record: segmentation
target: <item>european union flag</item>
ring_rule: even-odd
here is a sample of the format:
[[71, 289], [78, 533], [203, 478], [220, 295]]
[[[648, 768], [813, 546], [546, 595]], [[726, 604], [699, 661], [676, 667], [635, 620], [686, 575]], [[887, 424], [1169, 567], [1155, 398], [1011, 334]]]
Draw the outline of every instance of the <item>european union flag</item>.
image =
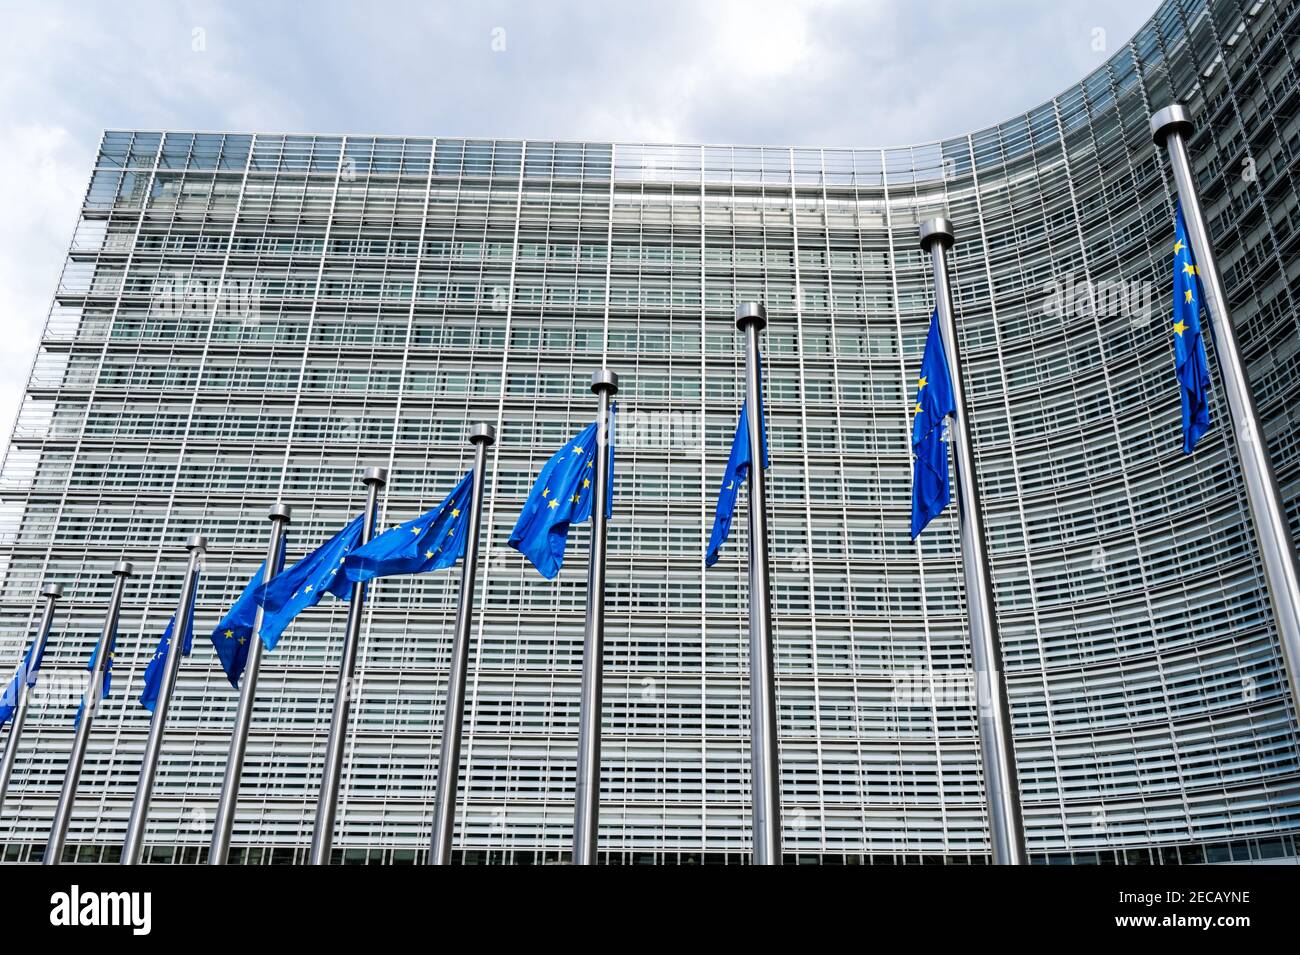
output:
[[212, 632], [211, 640], [219, 660], [232, 687], [238, 688], [240, 678], [247, 662], [250, 642], [254, 635], [254, 626], [258, 605], [257, 598], [263, 582], [266, 566], [264, 561], [256, 573], [249, 581], [238, 598]]
[[[554, 579], [562, 565], [570, 525], [587, 521], [592, 514], [594, 462], [597, 451], [597, 422], [584, 429], [549, 460], [540, 473], [509, 538], [508, 544], [527, 557], [545, 578]], [[611, 408], [607, 473], [609, 474], [606, 516], [612, 515], [614, 446], [613, 433], [613, 412]]]
[[346, 556], [343, 563], [346, 576], [351, 582], [363, 582], [377, 577], [428, 572], [452, 566], [464, 553], [466, 528], [470, 515], [474, 473], [471, 469], [440, 505], [417, 518], [388, 530]]
[[[144, 676], [144, 684], [140, 699], [141, 705], [152, 712], [155, 707], [172, 642], [175, 620], [174, 613], [159, 641], [156, 651], [149, 661]], [[192, 649], [194, 617], [194, 605], [192, 602], [182, 645], [182, 655], [188, 656]], [[105, 691], [107, 693], [107, 676]]]
[[932, 314], [917, 389], [912, 432], [912, 445], [914, 461], [911, 528], [911, 536], [914, 541], [932, 519], [946, 507], [951, 498], [948, 444], [944, 436], [945, 419], [956, 412], [951, 381], [939, 327], [937, 309]]
[[1199, 273], [1188, 239], [1181, 204], [1176, 202], [1174, 257], [1174, 282], [1173, 325], [1177, 376], [1180, 386], [1184, 443], [1183, 452], [1190, 455], [1200, 439], [1210, 427], [1209, 403], [1210, 379], [1199, 311], [1203, 297]]
[[[712, 531], [706, 555], [706, 566], [713, 566], [718, 560], [721, 546], [728, 539], [739, 489], [746, 479], [752, 464], [749, 441], [747, 404], [742, 404], [738, 422], [718, 499]], [[770, 467], [764, 420], [763, 425], [764, 446], [762, 467]]]
[[10, 720], [16, 710], [21, 685], [24, 679], [29, 687], [34, 686], [36, 681], [36, 673], [40, 665], [40, 659], [33, 661], [33, 655], [36, 649], [37, 641], [33, 640], [15, 674], [0, 699], [0, 727]]
[[[111, 686], [111, 674], [115, 653], [116, 632], [110, 638], [108, 646], [108, 658], [102, 676], [102, 685], [99, 700], [107, 699]], [[91, 651], [87, 664], [87, 670], [94, 673], [97, 658], [98, 644]], [[74, 719], [74, 726], [79, 724], [84, 707], [84, 699], [79, 706]]]
[[283, 632], [298, 613], [318, 603], [327, 592], [345, 600], [349, 598], [351, 583], [341, 571], [345, 555], [356, 547], [364, 528], [364, 516], [358, 516], [333, 537], [289, 568], [283, 571], [259, 590], [259, 601], [264, 609], [260, 635], [266, 649], [273, 650]]

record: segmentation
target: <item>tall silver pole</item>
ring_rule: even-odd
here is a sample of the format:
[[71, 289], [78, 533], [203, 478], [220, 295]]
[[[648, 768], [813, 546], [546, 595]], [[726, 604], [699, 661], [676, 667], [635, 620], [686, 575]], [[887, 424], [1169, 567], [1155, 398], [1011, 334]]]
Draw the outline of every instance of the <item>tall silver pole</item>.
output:
[[742, 302], [736, 309], [736, 326], [745, 337], [746, 361], [746, 406], [751, 464], [748, 477], [750, 688], [751, 722], [751, 768], [753, 831], [753, 865], [779, 865], [782, 861], [781, 785], [776, 704], [774, 649], [771, 629], [770, 568], [764, 460], [764, 431], [759, 333], [767, 324], [765, 307], [759, 302]]
[[1300, 570], [1268, 449], [1228, 306], [1228, 300], [1196, 190], [1185, 137], [1193, 129], [1188, 110], [1178, 103], [1157, 111], [1150, 119], [1153, 140], [1167, 149], [1214, 334], [1214, 345], [1227, 398], [1238, 460], [1245, 478], [1248, 508], [1252, 519], [1277, 626], [1293, 703], [1300, 710]]
[[992, 582], [969, 424], [970, 420], [961, 373], [961, 360], [947, 269], [947, 249], [954, 243], [952, 223], [940, 216], [920, 224], [920, 245], [931, 254], [940, 331], [952, 385], [956, 422], [952, 429], [965, 586], [970, 623], [981, 754], [986, 788], [993, 864], [1022, 866], [1027, 860], [1013, 739], [992, 587]]
[[116, 639], [121, 604], [127, 578], [133, 574], [133, 565], [123, 559], [113, 567], [114, 583], [109, 606], [96, 650], [87, 688], [83, 695], [81, 717], [77, 725], [63, 785], [56, 809], [43, 859], [43, 865], [55, 865], [60, 863], [77, 788], [87, 747], [90, 731], [102, 694], [103, 675], [113, 651]]
[[464, 704], [466, 689], [468, 654], [477, 564], [487, 448], [495, 441], [495, 429], [491, 424], [479, 423], [470, 430], [469, 441], [474, 447], [474, 473], [472, 499], [462, 566], [460, 596], [449, 668], [447, 694], [436, 791], [430, 861], [433, 865], [450, 865], [453, 837]]
[[594, 467], [594, 487], [586, 617], [584, 640], [572, 861], [576, 866], [597, 864], [602, 700], [605, 568], [606, 558], [608, 483], [611, 399], [618, 391], [618, 375], [605, 367], [592, 375], [591, 389], [598, 397], [598, 439]]
[[[328, 865], [330, 857], [350, 709], [352, 688], [359, 651], [360, 634], [367, 588], [367, 583], [354, 583], [351, 588], [349, 608], [333, 707], [311, 848], [310, 865]], [[367, 488], [367, 501], [360, 544], [368, 543], [373, 536], [377, 518], [378, 492], [387, 482], [387, 468], [370, 466], [363, 471], [362, 479]]]
[[[3, 757], [0, 761], [0, 810], [2, 810], [14, 767], [29, 703], [29, 675], [24, 673], [18, 683], [17, 691], [18, 695], [11, 721], [10, 734], [6, 742]], [[62, 585], [48, 582], [41, 591], [45, 601], [42, 617], [31, 658], [33, 668], [39, 668], [50, 633], [56, 601], [62, 596]]]
[[[240, 685], [240, 695], [216, 817], [208, 861], [212, 865], [224, 865], [227, 859], [253, 710], [256, 700], [256, 688], [263, 648], [260, 633], [264, 609], [259, 605], [255, 612], [250, 645]], [[266, 555], [262, 583], [269, 583], [283, 568], [285, 557], [284, 548], [287, 526], [291, 518], [290, 505], [278, 503], [271, 506], [268, 514], [272, 527]]]
[[187, 539], [185, 546], [189, 553], [189, 560], [174, 619], [172, 632], [152, 717], [121, 858], [122, 865], [136, 865], [142, 861], [149, 807], [161, 752], [170, 700], [178, 676], [186, 630], [195, 599], [202, 561], [208, 544], [202, 535], [193, 535]]

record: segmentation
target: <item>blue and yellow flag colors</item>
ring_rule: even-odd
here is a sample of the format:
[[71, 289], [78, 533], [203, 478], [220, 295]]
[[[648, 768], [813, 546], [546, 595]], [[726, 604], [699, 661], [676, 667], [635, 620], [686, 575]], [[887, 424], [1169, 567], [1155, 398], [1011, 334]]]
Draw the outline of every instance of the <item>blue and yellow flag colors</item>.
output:
[[[551, 579], [557, 575], [562, 565], [570, 525], [584, 522], [591, 517], [595, 458], [597, 451], [597, 422], [584, 429], [547, 462], [536, 481], [510, 536], [509, 545], [527, 557], [544, 577]], [[607, 472], [609, 476], [606, 515], [612, 515], [614, 447], [614, 414], [611, 408], [609, 449]]]
[[932, 315], [924, 353], [913, 412], [912, 445], [914, 460], [911, 529], [911, 536], [914, 540], [933, 518], [948, 505], [951, 495], [948, 444], [944, 434], [945, 418], [955, 414], [954, 396], [936, 310]]
[[37, 646], [37, 640], [33, 640], [15, 673], [0, 699], [0, 727], [12, 718], [16, 710], [22, 682], [25, 681], [28, 687], [35, 685], [37, 671], [40, 665], [40, 659], [33, 660], [33, 655]]
[[363, 582], [377, 577], [428, 572], [452, 566], [464, 553], [466, 527], [470, 516], [474, 473], [470, 470], [440, 505], [417, 518], [392, 528], [346, 556], [343, 563], [345, 574], [351, 582]]
[[[739, 489], [746, 479], [752, 464], [749, 441], [747, 404], [742, 404], [738, 422], [718, 499], [714, 521], [705, 559], [706, 566], [713, 566], [719, 558], [720, 549], [729, 536]], [[770, 467], [764, 420], [762, 433], [764, 437], [763, 468]]]
[[[109, 695], [111, 684], [111, 675], [115, 654], [116, 633], [114, 633], [108, 645], [108, 658], [102, 676], [102, 685], [99, 700], [106, 699]], [[85, 668], [93, 675], [96, 663], [98, 648], [98, 643], [91, 652]], [[79, 706], [74, 719], [74, 726], [79, 724], [84, 708], [84, 700]]]
[[[168, 656], [172, 648], [175, 619], [174, 614], [160, 638], [155, 654], [151, 658], [146, 668], [140, 701], [141, 705], [152, 712], [155, 708]], [[188, 656], [192, 649], [194, 622], [194, 605], [192, 603], [182, 643], [182, 655]]]
[[222, 667], [232, 687], [238, 688], [241, 675], [246, 665], [258, 607], [257, 597], [263, 583], [266, 566], [265, 561], [249, 581], [238, 598], [212, 632], [211, 640]]
[[283, 632], [299, 612], [318, 603], [327, 592], [345, 600], [349, 598], [351, 585], [342, 569], [345, 556], [357, 546], [364, 529], [364, 516], [358, 516], [324, 544], [279, 574], [259, 591], [259, 601], [264, 609], [260, 635], [267, 650], [273, 650]]
[[1176, 202], [1175, 241], [1173, 251], [1173, 325], [1177, 376], [1180, 386], [1184, 443], [1184, 453], [1191, 454], [1199, 440], [1210, 427], [1209, 402], [1210, 379], [1200, 317], [1203, 296], [1199, 270], [1189, 243], [1181, 203]]

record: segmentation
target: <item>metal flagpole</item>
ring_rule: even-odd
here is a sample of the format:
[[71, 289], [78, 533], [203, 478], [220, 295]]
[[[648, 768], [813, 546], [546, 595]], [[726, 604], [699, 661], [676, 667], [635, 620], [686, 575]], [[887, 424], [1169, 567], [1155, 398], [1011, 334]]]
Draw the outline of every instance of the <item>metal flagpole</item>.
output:
[[1167, 149], [1213, 331], [1214, 351], [1218, 358], [1230, 414], [1237, 455], [1245, 479], [1246, 495], [1278, 628], [1283, 657], [1294, 705], [1300, 709], [1300, 568], [1247, 373], [1228, 306], [1228, 301], [1197, 192], [1185, 139], [1193, 127], [1187, 108], [1177, 103], [1157, 111], [1149, 120], [1154, 143]]
[[[11, 720], [10, 732], [0, 764], [0, 809], [2, 809], [15, 764], [29, 701], [28, 675], [24, 673], [18, 683], [16, 704]], [[41, 591], [45, 601], [41, 622], [31, 658], [33, 665], [39, 665], [49, 638], [56, 601], [62, 596], [62, 586], [57, 583], [47, 583]]]
[[776, 706], [774, 651], [771, 629], [770, 569], [764, 460], [765, 449], [759, 333], [767, 324], [765, 307], [759, 302], [742, 302], [736, 309], [736, 326], [745, 337], [746, 361], [746, 405], [750, 456], [748, 505], [750, 615], [749, 619], [750, 653], [751, 759], [753, 834], [753, 865], [779, 865], [782, 861], [781, 787]]
[[96, 650], [87, 688], [83, 695], [81, 717], [77, 725], [63, 785], [43, 859], [45, 865], [60, 864], [68, 827], [91, 728], [102, 693], [103, 674], [107, 666], [112, 646], [115, 641], [123, 594], [127, 578], [132, 575], [133, 567], [129, 561], [121, 560], [113, 567], [114, 583], [109, 606]]
[[208, 544], [202, 535], [191, 535], [184, 544], [189, 552], [189, 561], [175, 614], [172, 631], [153, 713], [122, 853], [121, 865], [136, 865], [142, 861], [149, 806], [158, 766], [171, 696], [178, 676], [186, 630], [195, 599], [202, 561]]
[[947, 250], [954, 241], [951, 221], [939, 216], [920, 224], [920, 245], [931, 254], [940, 331], [952, 386], [956, 421], [951, 430], [954, 451], [960, 533], [978, 709], [978, 724], [990, 824], [993, 864], [1022, 866], [1027, 861], [1010, 714], [1002, 668], [1002, 661], [989, 562], [969, 424], [970, 419], [960, 371], [961, 361], [947, 268]]
[[492, 424], [479, 423], [470, 430], [469, 441], [474, 447], [474, 468], [473, 491], [462, 565], [460, 596], [448, 675], [447, 696], [436, 791], [430, 861], [433, 865], [450, 865], [453, 837], [464, 704], [466, 689], [468, 654], [477, 563], [487, 447], [495, 441], [495, 430]]
[[609, 493], [609, 473], [610, 409], [612, 397], [618, 392], [618, 375], [604, 367], [592, 376], [591, 389], [598, 397], [597, 450], [594, 463], [594, 488], [586, 618], [584, 641], [572, 859], [574, 865], [591, 865], [597, 863], [601, 737], [605, 568], [607, 528], [606, 510]]
[[[358, 656], [361, 626], [367, 589], [367, 583], [357, 582], [352, 585], [347, 621], [325, 758], [311, 848], [310, 865], [327, 865], [330, 857], [350, 708], [352, 687]], [[369, 542], [373, 536], [377, 519], [378, 492], [387, 482], [387, 468], [370, 466], [363, 471], [362, 479], [367, 488], [367, 501], [359, 547]]]
[[[260, 637], [263, 609], [259, 604], [255, 612], [250, 646], [241, 680], [239, 700], [210, 848], [208, 863], [212, 865], [224, 865], [227, 859], [256, 693], [256, 687], [263, 647]], [[268, 517], [272, 523], [262, 582], [269, 583], [283, 568], [285, 557], [285, 540], [292, 509], [289, 505], [278, 503], [270, 507]]]

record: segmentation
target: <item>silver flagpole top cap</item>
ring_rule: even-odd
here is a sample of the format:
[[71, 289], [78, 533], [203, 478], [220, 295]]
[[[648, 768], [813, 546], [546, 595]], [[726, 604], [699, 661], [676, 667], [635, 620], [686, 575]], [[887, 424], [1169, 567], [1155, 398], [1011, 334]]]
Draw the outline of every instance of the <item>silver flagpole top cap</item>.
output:
[[618, 374], [607, 368], [603, 368], [593, 374], [591, 382], [591, 390], [597, 394], [606, 389], [612, 394], [617, 393], [618, 389]]
[[43, 596], [56, 599], [60, 598], [63, 593], [63, 588], [61, 584], [52, 582], [44, 585], [42, 592]]
[[740, 303], [736, 309], [736, 327], [743, 330], [749, 324], [754, 324], [757, 330], [763, 329], [767, 323], [766, 309], [762, 303], [754, 301]]
[[292, 510], [292, 506], [278, 502], [269, 507], [267, 517], [272, 520], [288, 522], [291, 520]]
[[366, 467], [362, 473], [362, 482], [368, 485], [373, 484], [381, 486], [386, 485], [388, 474], [387, 468], [381, 467]]
[[1189, 112], [1186, 107], [1179, 103], [1173, 103], [1159, 110], [1150, 117], [1150, 129], [1153, 141], [1158, 146], [1164, 147], [1168, 135], [1172, 132], [1180, 132], [1184, 135], [1190, 134], [1194, 128]]
[[496, 434], [494, 425], [486, 422], [480, 422], [471, 426], [468, 435], [468, 439], [471, 444], [475, 444], [482, 443], [490, 445], [495, 441]]
[[924, 221], [920, 224], [919, 231], [921, 249], [928, 250], [933, 242], [940, 242], [944, 248], [952, 247], [954, 240], [954, 233], [952, 223], [947, 217], [939, 216]]
[[120, 576], [130, 576], [133, 572], [133, 566], [131, 562], [126, 560], [121, 560], [116, 563], [111, 571], [113, 575]]
[[202, 550], [206, 551], [208, 547], [208, 541], [203, 535], [195, 534], [187, 538], [185, 545], [186, 549], [191, 551], [198, 550]]

